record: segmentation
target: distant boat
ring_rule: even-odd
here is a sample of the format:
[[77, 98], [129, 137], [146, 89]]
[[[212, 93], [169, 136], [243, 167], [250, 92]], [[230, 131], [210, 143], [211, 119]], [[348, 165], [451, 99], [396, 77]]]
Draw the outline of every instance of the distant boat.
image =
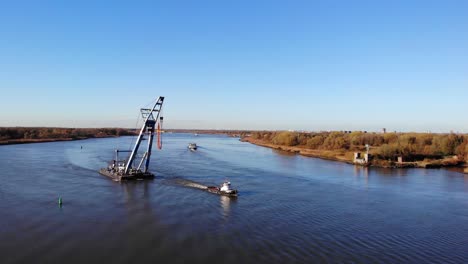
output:
[[189, 149], [193, 151], [196, 150], [197, 150], [197, 146], [196, 143], [189, 143], [188, 146]]

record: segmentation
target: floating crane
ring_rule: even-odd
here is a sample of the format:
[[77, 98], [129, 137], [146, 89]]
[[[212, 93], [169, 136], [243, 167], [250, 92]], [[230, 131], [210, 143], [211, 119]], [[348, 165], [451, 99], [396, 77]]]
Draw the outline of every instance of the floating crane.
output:
[[[155, 177], [149, 170], [149, 166], [154, 136], [154, 133], [157, 132], [157, 144], [159, 149], [162, 149], [161, 128], [162, 130], [163, 117], [161, 113], [164, 100], [164, 97], [160, 96], [152, 108], [141, 108], [141, 114], [144, 121], [132, 150], [115, 150], [115, 158], [107, 168], [100, 169], [99, 173], [109, 177], [116, 181], [139, 179], [151, 179]], [[139, 161], [137, 155], [142, 139], [143, 141], [144, 134], [147, 134], [147, 148]], [[129, 157], [125, 160], [119, 160], [119, 153], [126, 153], [130, 152]]]

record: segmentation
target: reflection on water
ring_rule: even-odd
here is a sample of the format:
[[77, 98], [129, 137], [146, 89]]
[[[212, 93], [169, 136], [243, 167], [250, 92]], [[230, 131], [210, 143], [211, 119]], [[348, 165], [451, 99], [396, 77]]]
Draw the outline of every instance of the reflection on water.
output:
[[362, 176], [367, 178], [369, 175], [369, 167], [360, 166], [356, 165], [354, 165], [354, 175], [357, 176]]
[[[0, 212], [0, 263], [152, 263], [158, 260], [164, 263], [207, 263], [216, 260], [226, 263], [468, 263], [466, 240], [468, 236], [468, 177], [456, 171], [442, 170], [368, 168], [304, 157], [287, 152], [279, 152], [245, 143], [224, 136], [200, 135], [196, 143], [204, 147], [196, 152], [187, 151], [187, 144], [193, 141], [192, 135], [171, 134], [166, 136], [163, 151], [154, 151], [151, 167], [156, 176], [155, 180], [119, 183], [98, 174], [97, 170], [111, 160], [116, 146], [127, 144], [128, 138], [94, 139], [76, 142], [63, 142], [23, 145], [0, 146]], [[227, 177], [241, 194], [238, 198], [217, 195], [204, 191], [206, 185], [219, 184]], [[57, 195], [63, 197], [63, 207], [57, 210]]]
[[[389, 176], [406, 176], [408, 172], [409, 171], [414, 170], [416, 169], [411, 169], [393, 168], [371, 168], [375, 171], [377, 171], [380, 173], [378, 174]], [[426, 172], [428, 171], [426, 170], [425, 170]]]
[[292, 157], [298, 155], [294, 152], [292, 152], [279, 149], [271, 149], [272, 152], [278, 154], [282, 155], [283, 156], [288, 156]]
[[230, 209], [231, 203], [235, 203], [237, 201], [237, 197], [230, 197], [222, 195], [220, 195], [220, 200], [221, 206], [223, 210], [223, 216], [225, 217], [229, 217], [230, 211]]
[[153, 184], [153, 180], [148, 180], [144, 181], [142, 180], [138, 180], [136, 181], [118, 182], [115, 184], [119, 184], [124, 195], [124, 200], [126, 204], [131, 204], [137, 201], [139, 202], [143, 202], [147, 201], [151, 194], [151, 190], [150, 185]]
[[369, 180], [369, 167], [360, 166], [358, 165], [354, 165], [354, 174], [357, 179], [358, 180], [364, 179], [363, 180], [366, 188], [367, 186], [368, 188]]

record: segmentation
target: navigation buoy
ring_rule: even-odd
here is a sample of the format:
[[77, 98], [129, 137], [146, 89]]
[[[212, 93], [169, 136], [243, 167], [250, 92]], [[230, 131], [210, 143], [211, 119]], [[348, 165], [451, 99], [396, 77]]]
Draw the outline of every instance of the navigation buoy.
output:
[[60, 197], [59, 196], [58, 201], [59, 206], [61, 206], [63, 202], [62, 203], [62, 198]]

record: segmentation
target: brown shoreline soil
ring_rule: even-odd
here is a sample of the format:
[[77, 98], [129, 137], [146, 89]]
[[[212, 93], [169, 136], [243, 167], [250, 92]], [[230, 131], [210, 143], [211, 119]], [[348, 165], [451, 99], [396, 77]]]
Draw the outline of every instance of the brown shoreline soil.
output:
[[290, 152], [298, 154], [305, 156], [324, 159], [345, 162], [353, 165], [353, 152], [347, 151], [320, 150], [308, 149], [303, 147], [289, 146], [285, 146], [268, 143], [249, 137], [245, 137], [240, 140], [246, 142], [248, 142], [252, 144], [270, 148], [278, 150]]
[[69, 141], [76, 140], [78, 139], [66, 138], [55, 138], [51, 139], [16, 139], [6, 140], [0, 141], [0, 145], [6, 145], [21, 144], [40, 143], [50, 142], [65, 141]]
[[[355, 151], [339, 150], [323, 150], [309, 149], [304, 147], [290, 146], [285, 146], [269, 143], [250, 137], [244, 137], [239, 140], [256, 145], [293, 153], [299, 154], [304, 156], [329, 160], [344, 162], [350, 164], [354, 164], [353, 160]], [[372, 160], [368, 166], [387, 168], [423, 168], [427, 169], [431, 168], [456, 167], [464, 164], [464, 162], [452, 157], [448, 157], [443, 159], [428, 160], [412, 162], [390, 162], [386, 160], [376, 159]], [[468, 174], [468, 168], [465, 168], [464, 172]]]

